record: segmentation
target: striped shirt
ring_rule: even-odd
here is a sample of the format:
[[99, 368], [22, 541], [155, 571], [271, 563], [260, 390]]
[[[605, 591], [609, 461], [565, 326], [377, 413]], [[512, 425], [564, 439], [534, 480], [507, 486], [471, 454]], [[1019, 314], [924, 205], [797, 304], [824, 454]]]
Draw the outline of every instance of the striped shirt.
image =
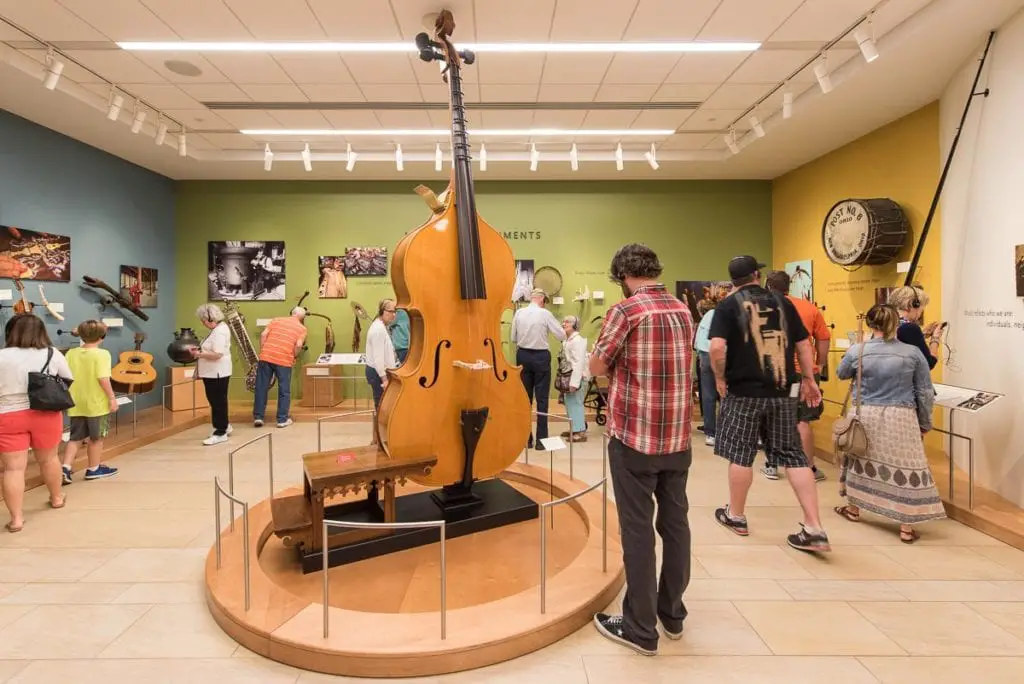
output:
[[305, 326], [297, 318], [291, 316], [272, 319], [265, 331], [266, 335], [261, 345], [259, 359], [268, 363], [288, 367], [292, 366], [296, 358], [296, 345], [300, 339], [304, 338], [307, 332]]
[[684, 451], [690, 447], [690, 424], [693, 408], [691, 343], [694, 333], [691, 313], [685, 305], [666, 291], [664, 284], [641, 286], [632, 296], [609, 308], [593, 353], [610, 368], [611, 378], [608, 397], [609, 417], [608, 433], [629, 447], [644, 454], [657, 455]]

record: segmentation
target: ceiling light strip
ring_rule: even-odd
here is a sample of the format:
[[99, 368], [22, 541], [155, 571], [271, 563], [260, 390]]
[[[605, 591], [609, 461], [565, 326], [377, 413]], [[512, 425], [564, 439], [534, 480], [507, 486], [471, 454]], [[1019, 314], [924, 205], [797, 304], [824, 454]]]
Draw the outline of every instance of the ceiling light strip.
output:
[[[272, 101], [242, 102], [200, 101], [204, 106], [212, 110], [241, 111], [277, 110], [326, 111], [356, 111], [377, 110], [400, 111], [406, 110], [421, 111], [449, 111], [449, 102], [354, 102], [332, 101], [325, 102], [293, 101]], [[538, 110], [557, 111], [627, 110], [632, 111], [664, 110], [671, 111], [696, 109], [703, 105], [702, 101], [630, 102], [496, 102], [466, 103], [467, 110], [476, 111], [492, 110], [499, 111], [534, 111]]]
[[[468, 129], [471, 135], [479, 137], [573, 137], [668, 137], [676, 134], [675, 129], [538, 129]], [[451, 136], [450, 129], [242, 129], [239, 133], [252, 136], [321, 137], [426, 137]]]
[[[154, 42], [116, 42], [120, 48], [127, 51], [216, 52], [285, 53], [417, 53], [414, 42], [222, 42], [158, 41]], [[762, 46], [757, 42], [613, 42], [511, 43], [461, 43], [456, 45], [457, 50], [469, 50], [479, 53], [682, 53], [695, 52], [754, 52]]]

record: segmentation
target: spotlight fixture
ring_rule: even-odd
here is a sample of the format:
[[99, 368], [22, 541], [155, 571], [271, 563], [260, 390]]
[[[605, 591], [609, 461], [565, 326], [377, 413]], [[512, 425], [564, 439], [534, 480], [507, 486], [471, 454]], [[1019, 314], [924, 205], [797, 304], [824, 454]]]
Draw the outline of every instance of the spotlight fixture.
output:
[[651, 142], [651, 146], [649, 151], [644, 153], [644, 156], [653, 170], [658, 170], [660, 166], [656, 158], [656, 151], [655, 144]]
[[443, 163], [443, 156], [442, 151], [438, 143], [435, 148], [435, 171], [441, 172]]
[[785, 92], [783, 96], [783, 118], [787, 119], [791, 118], [793, 111], [793, 92]]
[[139, 133], [143, 125], [147, 115], [146, 111], [139, 106], [138, 102], [136, 102], [136, 110], [131, 128], [131, 132], [135, 134]]
[[536, 148], [534, 143], [531, 143], [530, 154], [530, 172], [536, 172], [539, 164], [540, 154]]
[[65, 67], [64, 63], [54, 58], [51, 53], [46, 60], [48, 62], [44, 77], [44, 87], [49, 90], [54, 90], [58, 83], [62, 73]]
[[183, 130], [178, 136], [178, 153], [180, 157], [187, 157], [187, 147], [186, 134]]
[[748, 120], [750, 124], [752, 130], [757, 138], [762, 138], [766, 135], [763, 127], [756, 114], [750, 116]]
[[358, 154], [352, 151], [351, 144], [346, 144], [346, 172], [352, 172], [358, 157]]
[[159, 121], [156, 135], [154, 141], [157, 146], [161, 146], [164, 144], [165, 140], [168, 130], [168, 125], [161, 121]]
[[864, 59], [868, 64], [874, 61], [880, 56], [873, 40], [867, 31], [863, 28], [858, 28], [854, 33], [854, 37]]
[[624, 167], [623, 154], [621, 143], [619, 143], [616, 148], [615, 153], [615, 159], [616, 167], [617, 171], [622, 171]]
[[480, 162], [480, 171], [482, 172], [487, 170], [487, 154], [485, 145], [481, 143], [479, 160]]
[[303, 150], [301, 152], [301, 157], [305, 171], [310, 173], [312, 170], [311, 155], [310, 148], [308, 143], [306, 143]]
[[827, 94], [832, 91], [833, 87], [828, 71], [826, 62], [824, 57], [814, 65], [814, 73], [820, 88], [823, 94]]
[[264, 154], [264, 170], [268, 172], [271, 171], [274, 155], [268, 144], [266, 144]]
[[739, 153], [740, 149], [737, 144], [736, 139], [736, 133], [733, 128], [724, 138], [726, 144], [731, 153], [735, 155]]
[[570, 155], [570, 164], [572, 171], [577, 171], [579, 166], [578, 159], [578, 153], [577, 148], [575, 143], [571, 146]]
[[399, 143], [396, 147], [395, 159], [396, 163], [396, 168], [399, 172], [404, 170], [403, 156], [402, 153], [402, 148]]
[[117, 121], [124, 103], [124, 97], [118, 94], [113, 94], [107, 113], [107, 119], [111, 121]]

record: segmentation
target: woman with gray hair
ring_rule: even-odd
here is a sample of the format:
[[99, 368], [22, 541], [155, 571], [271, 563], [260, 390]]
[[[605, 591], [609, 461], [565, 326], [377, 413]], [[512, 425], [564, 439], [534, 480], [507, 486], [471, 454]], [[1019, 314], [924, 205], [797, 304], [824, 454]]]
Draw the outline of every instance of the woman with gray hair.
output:
[[571, 367], [571, 372], [567, 373], [567, 389], [563, 390], [564, 403], [570, 421], [570, 431], [562, 435], [576, 442], [587, 441], [584, 402], [589, 383], [589, 375], [587, 352], [587, 340], [579, 334], [579, 318], [569, 314], [562, 319], [562, 327], [566, 335], [560, 358], [559, 375], [563, 375], [562, 370], [563, 364], [567, 372]]
[[222, 311], [219, 307], [213, 304], [202, 304], [196, 311], [197, 316], [210, 333], [199, 346], [191, 349], [192, 356], [197, 360], [197, 374], [203, 381], [206, 397], [211, 409], [212, 434], [201, 443], [208, 446], [223, 443], [232, 431], [228, 416], [228, 392], [230, 377], [232, 373], [231, 346], [231, 335]]

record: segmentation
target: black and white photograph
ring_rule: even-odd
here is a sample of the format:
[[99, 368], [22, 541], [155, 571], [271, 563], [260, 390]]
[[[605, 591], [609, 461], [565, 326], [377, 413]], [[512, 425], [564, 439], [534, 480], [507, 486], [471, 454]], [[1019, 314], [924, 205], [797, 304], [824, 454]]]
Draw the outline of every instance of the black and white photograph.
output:
[[346, 247], [343, 258], [343, 271], [345, 276], [385, 276], [387, 272], [387, 247]]
[[957, 408], [966, 411], [975, 412], [983, 408], [1003, 395], [995, 393], [983, 392], [978, 392], [977, 394], [959, 404]]
[[210, 300], [237, 301], [282, 301], [286, 299], [285, 280], [285, 243], [281, 241], [210, 241], [208, 249], [208, 287]]
[[515, 274], [514, 287], [512, 297], [512, 302], [528, 302], [534, 286], [534, 275], [535, 271], [534, 260], [515, 260]]

